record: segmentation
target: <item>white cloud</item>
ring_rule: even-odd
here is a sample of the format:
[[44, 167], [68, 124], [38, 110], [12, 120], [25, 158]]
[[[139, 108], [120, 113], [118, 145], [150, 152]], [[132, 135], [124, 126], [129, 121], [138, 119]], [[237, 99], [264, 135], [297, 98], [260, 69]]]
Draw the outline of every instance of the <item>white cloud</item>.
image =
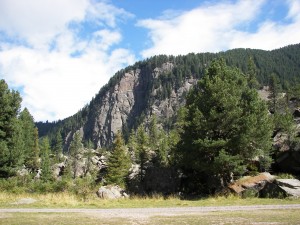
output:
[[287, 3], [289, 10], [286, 18], [290, 19], [291, 21], [290, 23], [286, 24], [282, 22], [266, 21], [260, 25], [259, 29], [254, 33], [240, 32], [236, 32], [229, 46], [231, 48], [243, 47], [246, 48], [253, 48], [269, 50], [285, 46], [290, 44], [294, 44], [299, 43], [300, 37], [300, 4], [299, 0], [289, 0], [285, 3]]
[[34, 47], [44, 47], [49, 44], [53, 37], [66, 29], [69, 22], [74, 21], [80, 21], [85, 17], [85, 13], [89, 6], [89, 1], [85, 0], [45, 0], [41, 1], [37, 0], [24, 0], [20, 1], [16, 0], [1, 0], [0, 5], [0, 29], [12, 36], [18, 37], [26, 41], [26, 42]]
[[[14, 0], [1, 0], [0, 5], [0, 29], [5, 35], [2, 39], [0, 51], [0, 75], [9, 83], [10, 87], [21, 89], [23, 100], [23, 106], [28, 108], [33, 115], [36, 121], [43, 120], [56, 120], [71, 116], [91, 100], [91, 99], [116, 71], [125, 66], [134, 62], [135, 58], [132, 52], [126, 49], [113, 47], [122, 40], [122, 35], [117, 26], [118, 18], [125, 19], [132, 15], [105, 2], [94, 2], [90, 0], [24, 0], [20, 1]], [[94, 29], [91, 36], [82, 37], [84, 23], [93, 23]]]
[[186, 54], [190, 52], [215, 52], [225, 50], [232, 48], [259, 48], [268, 50], [299, 42], [300, 38], [300, 34], [299, 17], [300, 13], [299, 0], [292, 0], [286, 1], [290, 9], [288, 16], [292, 21], [289, 25], [271, 21], [265, 21], [258, 25], [258, 29], [253, 33], [249, 32], [247, 28], [263, 14], [262, 8], [268, 4], [272, 4], [272, 1], [262, 0], [255, 1], [249, 0], [240, 0], [235, 2], [221, 1], [220, 3], [206, 4], [190, 11], [186, 11], [179, 15], [170, 19], [152, 19], [142, 20], [138, 22], [138, 26], [149, 29], [149, 35], [152, 42], [150, 47], [142, 52], [143, 57], [148, 57], [157, 54]]

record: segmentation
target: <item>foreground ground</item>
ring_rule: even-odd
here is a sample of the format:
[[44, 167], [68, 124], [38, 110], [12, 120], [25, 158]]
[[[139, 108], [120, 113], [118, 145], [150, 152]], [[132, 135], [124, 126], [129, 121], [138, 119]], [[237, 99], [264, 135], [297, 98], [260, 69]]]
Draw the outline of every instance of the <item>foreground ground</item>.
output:
[[105, 224], [109, 225], [122, 224], [159, 224], [213, 224], [217, 225], [232, 224], [274, 225], [289, 224], [300, 224], [300, 199], [278, 199], [242, 198], [236, 196], [203, 198], [201, 199], [185, 200], [175, 197], [164, 198], [163, 196], [152, 196], [151, 198], [133, 197], [129, 199], [111, 200], [102, 200], [93, 195], [87, 196], [84, 198], [68, 193], [28, 194], [15, 194], [7, 192], [0, 192], [0, 224], [29, 224], [36, 225], [41, 224], [45, 225], [60, 224]]
[[60, 224], [106, 224], [110, 225], [119, 224], [204, 224], [299, 224], [300, 218], [300, 204], [292, 204], [290, 205], [263, 205], [241, 206], [221, 206], [199, 207], [186, 207], [164, 208], [141, 208], [107, 209], [58, 209], [20, 208], [0, 209], [0, 224], [41, 224], [45, 225]]

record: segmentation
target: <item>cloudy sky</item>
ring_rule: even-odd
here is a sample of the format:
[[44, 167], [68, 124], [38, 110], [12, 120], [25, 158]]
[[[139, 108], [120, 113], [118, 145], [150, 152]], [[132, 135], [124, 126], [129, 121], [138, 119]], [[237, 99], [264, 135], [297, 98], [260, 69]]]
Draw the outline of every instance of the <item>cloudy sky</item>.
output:
[[23, 99], [23, 107], [27, 107], [37, 121], [51, 121], [65, 118], [72, 115], [90, 101], [91, 99], [116, 71], [139, 60], [158, 54], [186, 54], [190, 52], [216, 52], [234, 48], [252, 48], [270, 50], [292, 44], [300, 43], [300, 0], [169, 0], [34, 0], [0, 0], [0, 79], [5, 79], [11, 89], [19, 90]]

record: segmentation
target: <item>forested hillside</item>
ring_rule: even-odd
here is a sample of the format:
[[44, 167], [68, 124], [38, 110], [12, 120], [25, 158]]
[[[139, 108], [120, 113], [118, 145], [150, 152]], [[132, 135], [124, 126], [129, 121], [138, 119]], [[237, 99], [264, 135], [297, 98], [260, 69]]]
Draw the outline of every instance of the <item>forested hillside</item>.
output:
[[[269, 84], [270, 76], [275, 76], [279, 81], [283, 90], [297, 90], [298, 80], [300, 72], [300, 44], [296, 44], [271, 51], [267, 51], [251, 49], [236, 49], [218, 53], [202, 53], [196, 54], [192, 53], [184, 56], [168, 56], [164, 55], [156, 56], [150, 58], [136, 63], [116, 73], [91, 101], [88, 105], [84, 106], [79, 112], [64, 120], [51, 123], [36, 123], [40, 136], [48, 135], [52, 141], [58, 130], [65, 139], [69, 134], [83, 127], [84, 137], [85, 141], [91, 140], [98, 147], [109, 146], [112, 142], [114, 136], [118, 130], [122, 130], [127, 136], [131, 129], [136, 127], [153, 113], [158, 115], [159, 122], [163, 123], [165, 129], [170, 128], [174, 122], [174, 117], [178, 108], [183, 104], [187, 89], [203, 76], [207, 67], [214, 58], [224, 58], [228, 66], [235, 66], [241, 69], [245, 74], [249, 69], [249, 58], [253, 60], [256, 71], [255, 76], [259, 83], [258, 89]], [[122, 121], [117, 124], [113, 124], [113, 118], [117, 113], [112, 112], [116, 107], [119, 108], [122, 103], [118, 104], [114, 103], [119, 100], [113, 97], [119, 93], [126, 95], [132, 91], [131, 99], [128, 104], [133, 104], [130, 109], [124, 109], [126, 116], [120, 115]], [[99, 125], [100, 118], [107, 117], [103, 114], [109, 114], [109, 119], [108, 117]], [[127, 85], [126, 90], [119, 92], [120, 82], [123, 87]], [[165, 112], [163, 114], [155, 112], [155, 107], [157, 111]], [[132, 77], [126, 76], [132, 73]], [[107, 101], [111, 103], [103, 103]]]

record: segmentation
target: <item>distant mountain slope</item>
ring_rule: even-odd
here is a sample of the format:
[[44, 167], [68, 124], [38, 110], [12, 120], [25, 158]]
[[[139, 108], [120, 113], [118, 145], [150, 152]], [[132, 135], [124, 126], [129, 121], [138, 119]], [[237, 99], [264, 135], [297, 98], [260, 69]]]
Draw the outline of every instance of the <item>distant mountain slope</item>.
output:
[[236, 66], [243, 71], [247, 71], [248, 58], [252, 57], [257, 67], [257, 78], [261, 86], [268, 84], [268, 77], [273, 73], [277, 75], [284, 87], [299, 77], [300, 73], [300, 44], [296, 44], [271, 51], [267, 51], [251, 49], [236, 49], [218, 53], [208, 53], [190, 54], [183, 56], [171, 56], [161, 55], [152, 57], [143, 61], [138, 62], [116, 73], [105, 86], [101, 88], [98, 94], [81, 110], [72, 116], [61, 121], [46, 124], [40, 122], [36, 124], [39, 129], [40, 136], [48, 135], [50, 138], [55, 136], [56, 132], [60, 131], [63, 137], [66, 141], [73, 132], [79, 129], [83, 132], [84, 140], [92, 140], [96, 146], [101, 147], [109, 146], [112, 142], [114, 136], [118, 130], [122, 130], [126, 134], [133, 128], [137, 127], [142, 121], [146, 121], [151, 115], [155, 114], [166, 130], [170, 128], [174, 122], [174, 118], [179, 107], [184, 104], [186, 94], [190, 87], [202, 77], [208, 64], [215, 58], [223, 57], [229, 66]]

